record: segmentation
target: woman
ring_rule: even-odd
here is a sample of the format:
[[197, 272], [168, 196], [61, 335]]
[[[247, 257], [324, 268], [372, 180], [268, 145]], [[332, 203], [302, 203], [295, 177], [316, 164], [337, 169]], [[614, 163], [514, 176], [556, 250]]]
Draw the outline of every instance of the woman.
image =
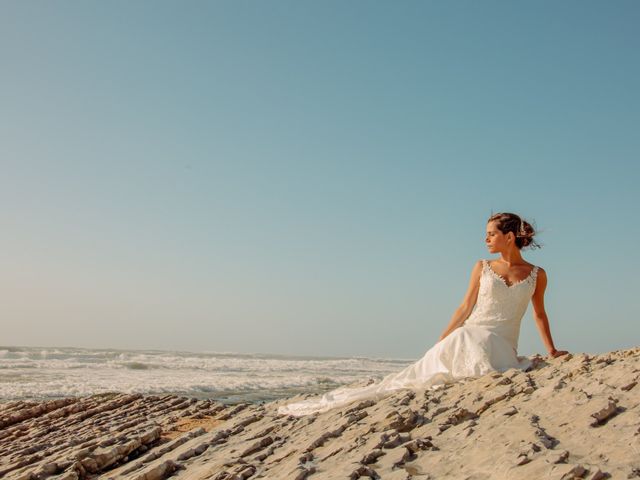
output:
[[544, 293], [547, 283], [547, 276], [545, 270], [523, 260], [520, 250], [525, 247], [541, 247], [533, 239], [535, 232], [531, 225], [514, 213], [496, 213], [489, 218], [486, 229], [486, 244], [490, 253], [499, 253], [501, 258], [493, 261], [480, 260], [474, 265], [467, 293], [438, 342], [418, 361], [399, 372], [390, 374], [379, 382], [363, 387], [352, 387], [344, 386], [326, 393], [320, 398], [313, 398], [279, 407], [278, 413], [300, 416], [316, 412], [323, 412], [364, 398], [380, 398], [394, 391], [405, 388], [436, 388], [443, 383], [450, 383], [463, 378], [480, 376], [492, 371], [505, 371], [511, 368], [526, 370], [533, 366], [529, 358], [516, 355], [521, 320], [531, 299], [536, 324], [550, 356], [556, 357], [569, 353], [555, 348], [550, 332], [548, 320], [544, 307]]

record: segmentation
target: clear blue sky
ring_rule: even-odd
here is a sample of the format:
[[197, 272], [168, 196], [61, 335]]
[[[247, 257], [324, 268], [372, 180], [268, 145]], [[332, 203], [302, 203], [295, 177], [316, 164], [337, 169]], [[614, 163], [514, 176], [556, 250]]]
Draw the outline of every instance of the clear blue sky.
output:
[[[496, 258], [484, 248], [485, 221], [492, 212], [513, 211], [536, 223], [544, 248], [522, 255], [548, 272], [546, 304], [556, 347], [579, 352], [601, 352], [638, 345], [639, 238], [640, 66], [640, 2], [388, 1], [232, 1], [5, 2], [0, 20], [0, 149], [2, 345], [111, 347], [417, 358], [436, 342], [465, 293], [472, 266], [478, 258]], [[546, 353], [528, 308], [522, 325], [519, 354]]]

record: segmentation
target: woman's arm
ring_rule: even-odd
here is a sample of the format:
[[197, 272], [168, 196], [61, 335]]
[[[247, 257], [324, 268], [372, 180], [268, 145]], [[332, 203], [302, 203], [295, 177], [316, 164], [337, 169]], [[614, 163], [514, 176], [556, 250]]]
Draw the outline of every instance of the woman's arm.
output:
[[536, 324], [546, 348], [551, 356], [555, 357], [569, 353], [566, 351], [558, 351], [555, 347], [551, 335], [548, 318], [544, 306], [544, 294], [547, 284], [547, 276], [545, 271], [540, 267], [537, 275], [536, 288], [532, 297], [533, 313]]
[[447, 327], [440, 337], [438, 341], [442, 340], [457, 328], [461, 326], [471, 313], [476, 303], [479, 290], [481, 271], [482, 273], [482, 262], [480, 259], [474, 266], [472, 271], [468, 289], [461, 304], [455, 311]]

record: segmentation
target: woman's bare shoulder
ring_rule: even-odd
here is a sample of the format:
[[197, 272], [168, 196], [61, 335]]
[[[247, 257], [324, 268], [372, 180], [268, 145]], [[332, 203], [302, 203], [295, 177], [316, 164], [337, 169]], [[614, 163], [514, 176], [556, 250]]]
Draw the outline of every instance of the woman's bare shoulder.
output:
[[539, 266], [529, 262], [527, 262], [525, 260], [524, 264], [532, 268], [532, 269], [537, 267], [538, 271], [543, 271], [542, 267]]
[[536, 265], [537, 271], [536, 275], [537, 279], [537, 285], [541, 285], [546, 286], [548, 279], [546, 271], [541, 267]]
[[479, 279], [483, 270], [483, 264], [484, 260], [482, 259], [478, 259], [474, 264], [471, 273], [474, 278]]

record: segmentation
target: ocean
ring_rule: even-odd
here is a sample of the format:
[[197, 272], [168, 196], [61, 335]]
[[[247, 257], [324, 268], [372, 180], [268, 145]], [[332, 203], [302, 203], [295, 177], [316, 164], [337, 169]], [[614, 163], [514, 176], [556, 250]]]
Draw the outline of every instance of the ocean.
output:
[[415, 360], [403, 359], [384, 359], [361, 357], [313, 357], [264, 354], [251, 354], [149, 350], [126, 350], [59, 347], [0, 347], [0, 401], [23, 400], [45, 400], [110, 392], [153, 394], [175, 394], [230, 403], [268, 401], [307, 392], [316, 393], [327, 391], [342, 385], [371, 378], [377, 380], [392, 372], [396, 372]]

